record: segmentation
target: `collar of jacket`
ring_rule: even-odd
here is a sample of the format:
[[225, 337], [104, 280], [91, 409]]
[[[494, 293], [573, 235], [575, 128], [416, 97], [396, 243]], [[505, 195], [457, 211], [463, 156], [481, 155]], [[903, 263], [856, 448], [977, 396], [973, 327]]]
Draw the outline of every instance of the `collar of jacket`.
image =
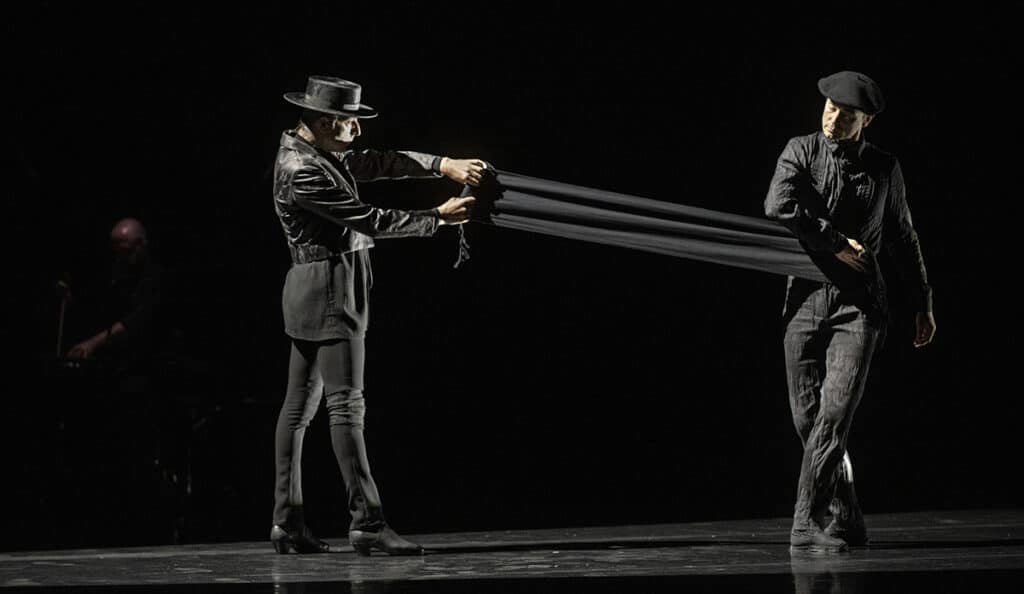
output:
[[837, 142], [828, 138], [823, 132], [819, 131], [818, 135], [828, 149], [830, 153], [837, 157], [844, 156], [848, 158], [853, 157], [859, 160], [862, 157], [866, 144], [863, 132], [858, 140], [849, 142]]
[[330, 155], [330, 154], [320, 150], [304, 139], [297, 134], [296, 130], [286, 130], [282, 133], [280, 146], [311, 155], [320, 156]]
[[[296, 130], [285, 130], [282, 134], [280, 143], [281, 147], [293, 150], [306, 155], [321, 159], [327, 160], [333, 167], [338, 168], [340, 172], [343, 168], [343, 164], [348, 152], [333, 153], [319, 149], [297, 134]], [[351, 184], [352, 180], [346, 179]]]
[[324, 151], [318, 149], [294, 130], [285, 130], [281, 135], [281, 145], [288, 149], [309, 155], [315, 157], [323, 157], [340, 160], [343, 153], [331, 153]]

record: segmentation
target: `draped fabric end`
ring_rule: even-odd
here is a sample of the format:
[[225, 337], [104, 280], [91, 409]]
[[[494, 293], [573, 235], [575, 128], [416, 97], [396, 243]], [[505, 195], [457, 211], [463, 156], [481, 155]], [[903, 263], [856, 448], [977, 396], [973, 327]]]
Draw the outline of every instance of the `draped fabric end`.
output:
[[458, 227], [459, 231], [459, 251], [457, 259], [453, 266], [456, 270], [463, 263], [470, 259], [470, 246], [466, 237], [464, 226], [461, 225]]
[[[809, 257], [796, 238], [784, 227], [772, 221], [555, 182], [488, 168], [491, 172], [477, 188], [464, 188], [462, 196], [473, 194], [478, 199], [473, 220], [506, 228], [594, 243], [616, 246], [666, 255], [824, 282], [826, 278]], [[469, 246], [463, 232], [460, 236], [460, 252], [456, 267], [469, 258]]]

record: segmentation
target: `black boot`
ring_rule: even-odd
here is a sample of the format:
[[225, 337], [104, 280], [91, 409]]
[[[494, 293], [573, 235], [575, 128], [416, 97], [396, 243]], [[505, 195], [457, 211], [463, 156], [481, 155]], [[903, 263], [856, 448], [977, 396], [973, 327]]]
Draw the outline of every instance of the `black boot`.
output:
[[403, 538], [387, 525], [383, 517], [381, 499], [370, 471], [363, 430], [361, 426], [338, 424], [330, 427], [333, 448], [346, 486], [349, 510], [352, 518], [349, 535], [350, 542], [358, 554], [366, 556], [375, 549], [391, 555], [413, 555], [422, 554], [422, 547]]
[[391, 555], [421, 555], [425, 552], [421, 545], [411, 542], [397, 534], [393, 529], [386, 525], [374, 532], [359, 530], [350, 530], [349, 539], [354, 551], [361, 556], [370, 556], [372, 550], [378, 550]]
[[824, 532], [830, 536], [844, 540], [851, 546], [868, 546], [870, 542], [866, 529], [862, 514], [858, 511], [855, 516], [842, 520], [838, 517], [834, 518]]
[[329, 553], [329, 544], [318, 539], [303, 525], [300, 530], [289, 531], [278, 525], [274, 525], [271, 530], [270, 539], [276, 551], [280, 554], [285, 554], [292, 552], [303, 554], [316, 553]]
[[285, 554], [292, 552], [303, 554], [316, 553], [329, 553], [329, 544], [315, 537], [305, 524], [303, 511], [301, 506], [291, 510], [289, 522], [287, 526], [276, 524], [272, 526], [270, 539], [276, 551], [280, 554]]
[[795, 522], [791, 531], [790, 540], [790, 553], [836, 553], [848, 550], [847, 543], [843, 540], [829, 535], [824, 532], [818, 523], [813, 520], [803, 522]]

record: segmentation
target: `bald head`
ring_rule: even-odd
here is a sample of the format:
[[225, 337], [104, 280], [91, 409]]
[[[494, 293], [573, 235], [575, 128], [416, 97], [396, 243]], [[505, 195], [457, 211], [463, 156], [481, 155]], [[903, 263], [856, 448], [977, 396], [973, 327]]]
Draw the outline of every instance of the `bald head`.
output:
[[124, 218], [116, 222], [111, 232], [111, 241], [145, 241], [146, 235], [145, 229], [141, 222], [133, 218]]
[[144, 257], [146, 249], [147, 241], [145, 228], [139, 220], [132, 218], [125, 218], [116, 222], [110, 234], [111, 247], [117, 260], [131, 264], [138, 264]]

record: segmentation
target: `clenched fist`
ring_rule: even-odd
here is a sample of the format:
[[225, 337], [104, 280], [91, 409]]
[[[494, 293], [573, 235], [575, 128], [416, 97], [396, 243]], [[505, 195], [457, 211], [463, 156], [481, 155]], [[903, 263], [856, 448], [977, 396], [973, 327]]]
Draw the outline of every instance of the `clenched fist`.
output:
[[467, 159], [463, 160], [451, 159], [446, 157], [441, 160], [440, 169], [441, 173], [450, 179], [460, 184], [467, 184], [471, 186], [478, 186], [482, 178], [483, 173], [487, 166], [484, 161], [477, 159]]
[[847, 244], [840, 251], [835, 253], [835, 257], [855, 270], [862, 273], [866, 272], [871, 265], [871, 262], [867, 250], [857, 241], [851, 238], [847, 238]]

